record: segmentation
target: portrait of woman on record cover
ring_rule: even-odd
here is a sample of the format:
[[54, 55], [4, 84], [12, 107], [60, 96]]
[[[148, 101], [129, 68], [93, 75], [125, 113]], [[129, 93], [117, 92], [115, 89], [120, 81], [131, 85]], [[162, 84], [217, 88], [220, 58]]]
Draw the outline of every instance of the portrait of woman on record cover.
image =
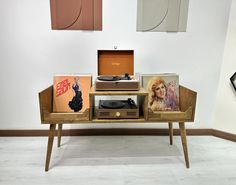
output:
[[149, 108], [153, 111], [172, 111], [179, 110], [179, 94], [178, 79], [176, 76], [170, 75], [172, 76], [167, 75], [159, 76], [145, 76], [144, 74], [143, 79], [143, 87], [147, 90], [148, 90], [149, 95], [148, 96], [148, 108]]

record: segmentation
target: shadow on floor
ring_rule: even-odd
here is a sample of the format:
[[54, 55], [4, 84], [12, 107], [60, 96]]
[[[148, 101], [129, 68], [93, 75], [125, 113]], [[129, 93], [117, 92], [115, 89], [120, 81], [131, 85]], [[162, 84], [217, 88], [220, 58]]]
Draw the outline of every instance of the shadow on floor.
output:
[[179, 150], [175, 144], [171, 145], [169, 143], [169, 137], [147, 136], [82, 136], [80, 137], [71, 137], [67, 138], [67, 141], [62, 142], [61, 148], [57, 152], [54, 148], [54, 151], [58, 157], [51, 160], [53, 161], [52, 166], [58, 166], [83, 165], [109, 165], [138, 164], [169, 163], [173, 163], [173, 159], [169, 156], [182, 156], [182, 151]]

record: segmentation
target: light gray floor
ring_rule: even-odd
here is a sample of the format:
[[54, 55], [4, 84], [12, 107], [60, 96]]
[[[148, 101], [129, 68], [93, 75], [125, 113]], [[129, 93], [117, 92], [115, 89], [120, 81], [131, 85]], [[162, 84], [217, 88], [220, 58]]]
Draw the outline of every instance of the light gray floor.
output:
[[41, 185], [48, 184], [52, 185], [56, 184], [63, 185], [167, 185], [236, 185], [236, 143], [210, 136], [188, 136], [188, 142], [190, 161], [190, 169], [185, 168], [184, 160], [180, 136], [175, 136], [173, 146], [169, 146], [169, 138], [166, 136], [82, 136], [80, 137], [62, 137], [62, 145], [60, 149], [56, 147], [57, 140], [55, 139], [49, 172], [44, 171], [46, 149], [47, 141], [47, 137], [27, 137], [23, 138], [19, 137], [4, 138], [0, 138], [0, 185]]

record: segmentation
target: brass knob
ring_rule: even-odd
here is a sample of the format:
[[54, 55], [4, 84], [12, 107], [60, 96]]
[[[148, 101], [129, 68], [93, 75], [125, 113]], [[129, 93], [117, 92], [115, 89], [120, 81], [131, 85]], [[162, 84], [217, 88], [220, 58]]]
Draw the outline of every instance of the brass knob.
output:
[[121, 113], [120, 115], [120, 112], [116, 112], [116, 117], [120, 117]]

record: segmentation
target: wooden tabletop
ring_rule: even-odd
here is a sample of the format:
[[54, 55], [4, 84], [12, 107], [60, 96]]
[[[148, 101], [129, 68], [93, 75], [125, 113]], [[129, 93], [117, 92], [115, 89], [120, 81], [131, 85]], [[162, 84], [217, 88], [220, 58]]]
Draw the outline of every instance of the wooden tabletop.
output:
[[142, 96], [148, 95], [148, 91], [142, 88], [139, 89], [141, 90], [135, 91], [126, 91], [128, 90], [122, 91], [96, 91], [94, 86], [92, 86], [91, 91], [89, 93], [90, 97], [92, 95], [104, 95], [102, 96], [111, 95], [142, 95], [140, 96], [144, 95]]

